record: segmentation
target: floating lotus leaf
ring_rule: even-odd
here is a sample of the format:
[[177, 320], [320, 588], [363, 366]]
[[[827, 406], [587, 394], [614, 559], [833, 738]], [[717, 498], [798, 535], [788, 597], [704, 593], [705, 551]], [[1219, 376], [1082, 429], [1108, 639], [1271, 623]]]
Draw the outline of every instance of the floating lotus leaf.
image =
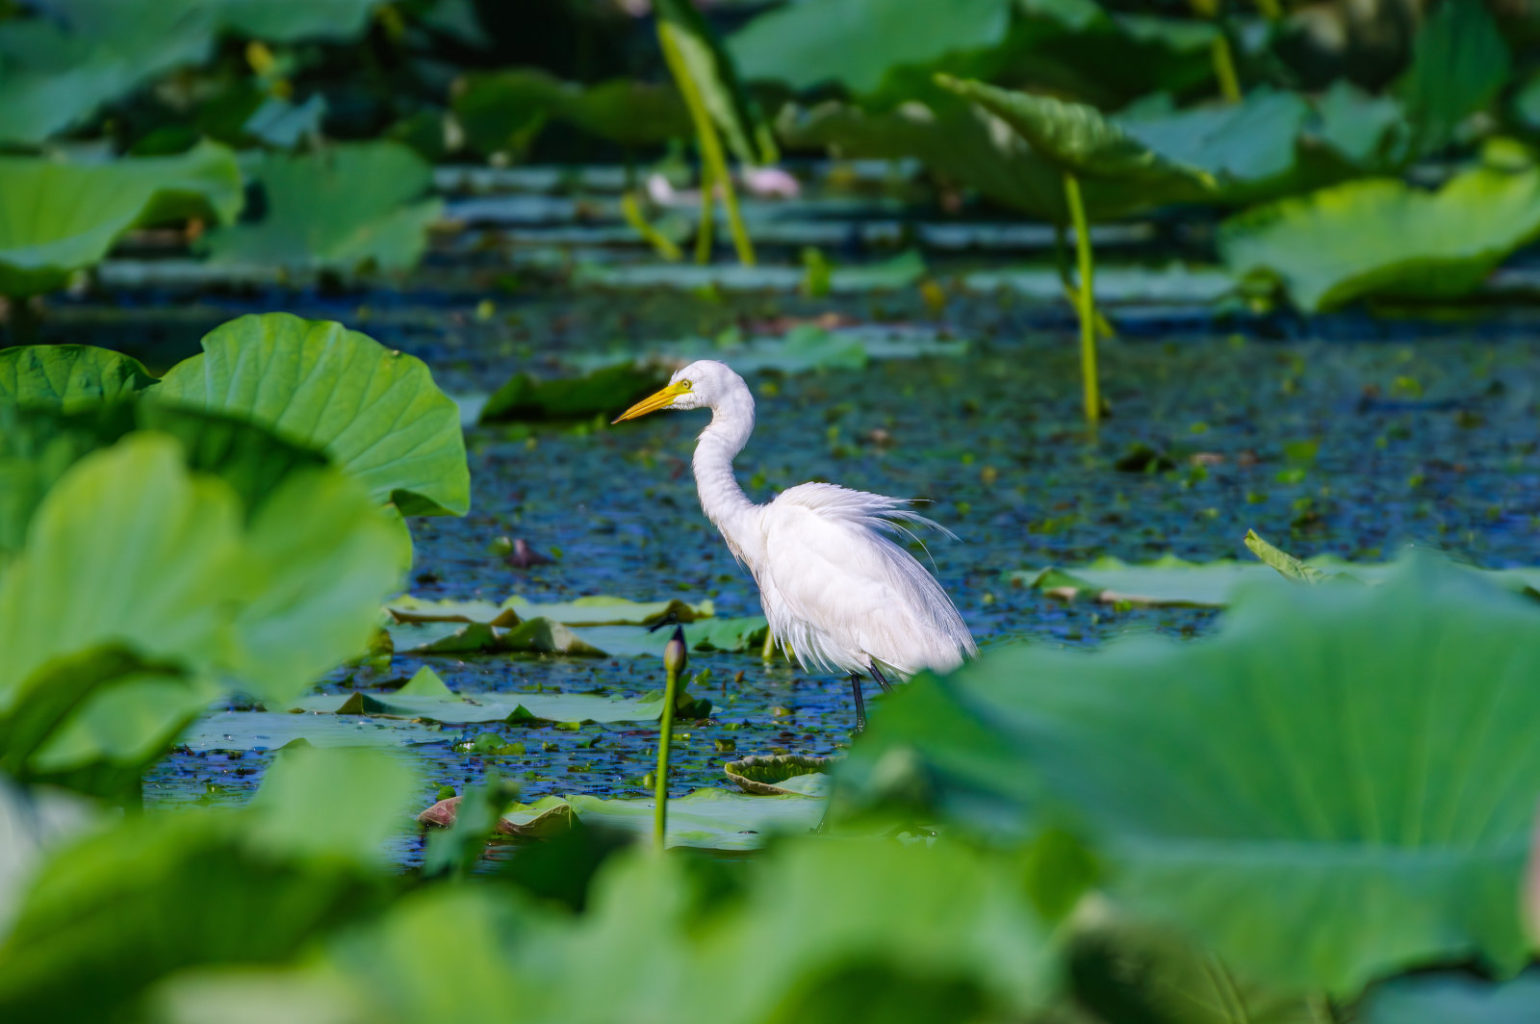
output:
[[824, 757], [809, 757], [801, 755], [771, 755], [740, 758], [724, 765], [724, 771], [730, 779], [746, 792], [759, 795], [784, 795], [825, 796], [827, 787], [827, 774], [835, 759]]

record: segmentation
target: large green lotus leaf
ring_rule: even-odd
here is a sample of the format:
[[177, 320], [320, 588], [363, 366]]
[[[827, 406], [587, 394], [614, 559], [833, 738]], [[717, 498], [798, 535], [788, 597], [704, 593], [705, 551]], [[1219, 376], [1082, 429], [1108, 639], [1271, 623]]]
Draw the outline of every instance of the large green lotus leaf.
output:
[[[7, 711], [0, 713], [0, 768], [16, 779], [28, 779], [61, 767], [60, 763], [40, 764], [48, 759], [39, 756], [67, 730], [66, 724], [80, 720], [74, 713], [94, 697], [103, 698], [105, 693], [147, 687], [161, 688], [175, 697], [206, 700], [208, 695], [176, 666], [151, 664], [128, 650], [105, 644], [76, 654], [62, 655], [32, 672], [12, 695]], [[109, 742], [121, 739], [125, 742], [107, 751], [117, 759], [141, 764], [163, 751], [163, 744], [155, 747], [153, 736], [148, 749], [144, 749], [143, 733], [131, 726], [108, 737]], [[186, 717], [194, 717], [203, 705], [196, 703]], [[118, 723], [110, 719], [100, 724], [114, 730]]]
[[41, 404], [57, 406], [65, 412], [71, 412], [107, 401], [129, 397], [157, 382], [136, 359], [112, 350], [82, 345], [32, 345], [15, 347], [0, 351], [0, 401], [34, 405]]
[[295, 268], [350, 273], [371, 267], [395, 271], [415, 267], [426, 248], [428, 227], [439, 218], [443, 203], [437, 198], [422, 199], [431, 182], [431, 168], [407, 146], [388, 141], [335, 144], [320, 152], [301, 155], [260, 153], [247, 167], [266, 198], [264, 217], [259, 222], [220, 228], [204, 236], [211, 260], [214, 264], [269, 264]]
[[180, 445], [168, 436], [143, 433], [77, 461], [48, 492], [31, 523], [24, 548], [0, 578], [0, 647], [7, 655], [0, 663], [0, 707], [11, 707], [30, 676], [58, 658], [104, 645], [120, 645], [147, 659], [198, 670], [229, 663], [236, 649], [229, 608], [251, 592], [253, 581], [241, 545], [241, 505], [234, 492], [221, 481], [189, 475]]
[[1121, 117], [1117, 122], [1129, 135], [1172, 164], [1198, 168], [1214, 177], [1214, 199], [1228, 203], [1251, 202], [1327, 183], [1321, 170], [1307, 165], [1298, 142], [1312, 114], [1308, 103], [1296, 94], [1261, 88], [1250, 91], [1241, 103], [1212, 105], [1153, 115]]
[[1297, 306], [1309, 311], [1326, 311], [1364, 297], [1389, 297], [1416, 300], [1459, 298], [1475, 290], [1510, 253], [1540, 235], [1540, 168], [1514, 173], [1483, 167], [1460, 173], [1435, 192], [1427, 192], [1397, 180], [1375, 179], [1351, 182], [1245, 212], [1222, 223], [1218, 241], [1223, 260], [1236, 275], [1260, 274], [1280, 280]]
[[0, 501], [0, 557], [18, 550], [38, 503], [59, 478], [82, 457], [112, 445], [132, 432], [150, 430], [173, 436], [182, 443], [184, 462], [193, 471], [218, 476], [235, 489], [248, 516], [263, 505], [287, 476], [301, 468], [325, 465], [323, 454], [282, 440], [267, 430], [240, 419], [148, 399], [83, 406], [73, 414], [45, 406], [15, 406], [0, 400]]
[[666, 61], [680, 90], [692, 90], [728, 149], [739, 160], [748, 164], [773, 163], [778, 157], [773, 139], [758, 110], [743, 88], [732, 56], [725, 50], [712, 27], [700, 13], [693, 0], [654, 0], [657, 30]]
[[389, 694], [379, 697], [358, 693], [345, 697], [333, 694], [309, 696], [294, 702], [294, 706], [306, 712], [353, 716], [422, 718], [449, 724], [464, 724], [513, 721], [597, 722], [601, 723], [654, 721], [660, 717], [664, 704], [661, 696], [638, 699], [624, 699], [588, 694], [540, 693], [529, 694], [496, 691], [464, 695]]
[[301, 692], [332, 667], [367, 650], [378, 627], [379, 600], [396, 589], [412, 558], [407, 537], [374, 502], [358, 481], [331, 467], [317, 467], [291, 472], [250, 517], [244, 540], [245, 569], [257, 583], [233, 617], [239, 649], [229, 665], [245, 689], [265, 700], [282, 703]]
[[34, 757], [27, 774], [35, 781], [120, 801], [134, 799], [140, 791], [144, 772], [165, 753], [223, 691], [213, 680], [179, 677], [164, 673], [135, 676], [93, 694]]
[[180, 362], [166, 374], [156, 392], [158, 397], [249, 418], [285, 437], [325, 451], [344, 470], [361, 480], [378, 502], [392, 501], [403, 514], [463, 514], [469, 507], [469, 478], [457, 406], [437, 388], [426, 365], [414, 357], [387, 349], [366, 336], [330, 322], [304, 320], [286, 313], [244, 316], [215, 329], [202, 339], [203, 353]]
[[1111, 894], [1137, 913], [1180, 926], [1244, 975], [1281, 988], [1353, 996], [1370, 980], [1425, 962], [1479, 960], [1506, 973], [1527, 959], [1517, 894], [1540, 777], [1540, 753], [1527, 729], [1540, 710], [1540, 647], [1533, 642], [1540, 615], [1531, 603], [1464, 571], [1413, 559], [1379, 587], [1301, 586], [1281, 580], [1249, 590], [1212, 640], [1182, 644], [1152, 638], [1119, 643], [1090, 655], [1020, 646], [985, 657], [945, 680], [923, 679], [887, 700], [842, 769], [851, 800], [884, 798], [942, 810], [959, 823], [1008, 834], [1041, 813], [1072, 815], [1096, 838], [1111, 865]]
[[239, 208], [242, 197], [240, 175], [232, 153], [223, 146], [205, 142], [178, 157], [128, 158], [99, 163], [70, 163], [35, 157], [0, 157], [0, 294], [26, 297], [63, 286], [71, 274], [99, 263], [119, 237], [137, 225], [195, 213], [230, 219]]
[[384, 868], [387, 857], [386, 842], [409, 811], [417, 786], [416, 773], [410, 760], [393, 751], [368, 749], [331, 749], [300, 745], [283, 751], [265, 773], [261, 786], [246, 809], [261, 823], [252, 838], [252, 847], [285, 856], [304, 855], [346, 858], [355, 862]]
[[906, 65], [925, 66], [953, 52], [981, 49], [997, 45], [1005, 38], [1011, 19], [1014, 0], [956, 0], [942, 5], [924, 0], [825, 0], [781, 5], [764, 12], [730, 37], [727, 46], [745, 79], [783, 83], [798, 92], [832, 81], [857, 94], [876, 91], [892, 69]]
[[1532, 970], [1506, 982], [1494, 983], [1464, 974], [1432, 973], [1394, 979], [1373, 990], [1365, 1000], [1358, 1018], [1365, 1024], [1524, 1024], [1540, 1020], [1540, 972]]
[[1367, 94], [1344, 79], [1339, 79], [1315, 101], [1319, 119], [1314, 131], [1320, 141], [1338, 154], [1353, 168], [1372, 173], [1383, 173], [1398, 170], [1410, 155], [1409, 131], [1405, 110], [1395, 96]]
[[314, 940], [351, 921], [374, 918], [398, 888], [380, 868], [381, 839], [396, 829], [415, 786], [409, 769], [393, 758], [356, 751], [305, 751], [307, 756], [271, 770], [268, 785], [249, 807], [236, 811], [203, 809], [125, 816], [117, 824], [53, 853], [33, 879], [14, 924], [0, 948], [0, 1016], [7, 1020], [106, 1020], [132, 1005], [146, 988], [177, 971], [204, 964], [247, 964], [283, 961]]
[[452, 107], [471, 147], [486, 154], [526, 147], [548, 118], [565, 121], [592, 135], [622, 143], [652, 145], [688, 136], [692, 130], [688, 114], [676, 89], [627, 79], [615, 79], [591, 85], [564, 82], [536, 68], [516, 68], [466, 75], [457, 85]]
[[[1009, 858], [982, 853], [957, 843], [901, 845], [890, 840], [789, 841], [767, 856], [739, 914], [708, 937], [707, 970], [724, 978], [712, 998], [727, 1020], [761, 1020], [766, 1006], [779, 1006], [788, 1020], [829, 1020], [821, 1012], [834, 993], [857, 989], [849, 980], [874, 964], [885, 965], [887, 975], [876, 988], [892, 988], [891, 996], [867, 995], [888, 1008], [881, 1020], [970, 1019], [969, 1007], [994, 1007], [971, 1019], [1028, 1020], [1057, 984], [1051, 941], [1025, 897], [1018, 865]], [[748, 797], [753, 800], [806, 798]]]
[[938, 84], [976, 103], [998, 116], [1032, 146], [1034, 151], [1066, 172], [1089, 179], [1102, 178], [1136, 183], [1151, 193], [1153, 202], [1200, 198], [1212, 183], [1212, 176], [1204, 169], [1169, 160], [1138, 140], [1120, 125], [1102, 116], [1094, 107], [1044, 96], [998, 88], [981, 82], [938, 76]]

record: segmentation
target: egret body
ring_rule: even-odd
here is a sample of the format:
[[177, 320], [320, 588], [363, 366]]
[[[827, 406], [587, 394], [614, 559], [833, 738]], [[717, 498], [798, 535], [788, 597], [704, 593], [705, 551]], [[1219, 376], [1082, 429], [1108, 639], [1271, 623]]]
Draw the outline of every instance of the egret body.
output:
[[676, 372], [666, 387], [625, 411], [615, 423], [661, 410], [712, 409], [713, 418], [699, 438], [692, 462], [703, 512], [722, 535], [733, 555], [750, 570], [759, 588], [764, 611], [774, 638], [808, 670], [850, 672], [859, 728], [865, 721], [861, 676], [868, 674], [887, 690], [887, 672], [906, 677], [923, 669], [950, 670], [977, 651], [973, 639], [951, 600], [921, 563], [894, 540], [916, 525], [936, 525], [910, 509], [908, 501], [823, 483], [808, 483], [789, 488], [767, 504], [753, 504], [736, 481], [731, 461], [747, 444], [754, 425], [754, 399], [741, 377], [723, 363], [702, 359]]

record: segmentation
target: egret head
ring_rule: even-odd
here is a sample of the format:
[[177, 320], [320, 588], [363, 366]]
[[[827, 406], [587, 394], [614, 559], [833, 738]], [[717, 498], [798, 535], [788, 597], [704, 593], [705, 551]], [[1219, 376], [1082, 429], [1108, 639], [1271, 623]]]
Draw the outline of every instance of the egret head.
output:
[[712, 407], [734, 387], [743, 388], [742, 379], [725, 364], [715, 360], [698, 360], [674, 372], [667, 386], [632, 406], [615, 419], [613, 423], [636, 418], [660, 410], [682, 410]]

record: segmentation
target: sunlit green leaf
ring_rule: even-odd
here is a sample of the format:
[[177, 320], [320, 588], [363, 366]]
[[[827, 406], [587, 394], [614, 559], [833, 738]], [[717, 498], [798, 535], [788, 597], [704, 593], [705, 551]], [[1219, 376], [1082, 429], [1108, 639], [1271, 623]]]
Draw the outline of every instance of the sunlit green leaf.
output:
[[155, 394], [164, 399], [248, 417], [284, 436], [325, 451], [345, 471], [363, 481], [377, 501], [393, 501], [403, 514], [463, 514], [469, 506], [469, 480], [457, 407], [434, 384], [428, 367], [415, 357], [387, 349], [366, 336], [334, 322], [309, 321], [287, 314], [246, 315], [216, 329], [203, 338], [203, 354], [181, 361], [166, 374]]
[[683, 70], [716, 130], [723, 138], [729, 151], [739, 160], [748, 164], [773, 163], [777, 158], [773, 139], [763, 124], [758, 110], [741, 85], [733, 57], [721, 44], [712, 28], [697, 10], [694, 0], [653, 0], [658, 31], [667, 55], [676, 53], [683, 69], [670, 65], [676, 76]]
[[63, 412], [71, 412], [106, 401], [129, 397], [156, 382], [136, 359], [112, 350], [82, 345], [27, 345], [0, 350], [0, 400], [28, 404], [57, 405]]
[[1433, 193], [1397, 181], [1378, 179], [1351, 182], [1252, 210], [1225, 221], [1219, 235], [1220, 252], [1234, 274], [1266, 274], [1281, 281], [1295, 303], [1307, 311], [1331, 310], [1359, 298], [1384, 297], [1418, 300], [1459, 298], [1475, 290], [1512, 251], [1540, 235], [1540, 170], [1532, 168], [1515, 173], [1484, 167], [1462, 172]]

